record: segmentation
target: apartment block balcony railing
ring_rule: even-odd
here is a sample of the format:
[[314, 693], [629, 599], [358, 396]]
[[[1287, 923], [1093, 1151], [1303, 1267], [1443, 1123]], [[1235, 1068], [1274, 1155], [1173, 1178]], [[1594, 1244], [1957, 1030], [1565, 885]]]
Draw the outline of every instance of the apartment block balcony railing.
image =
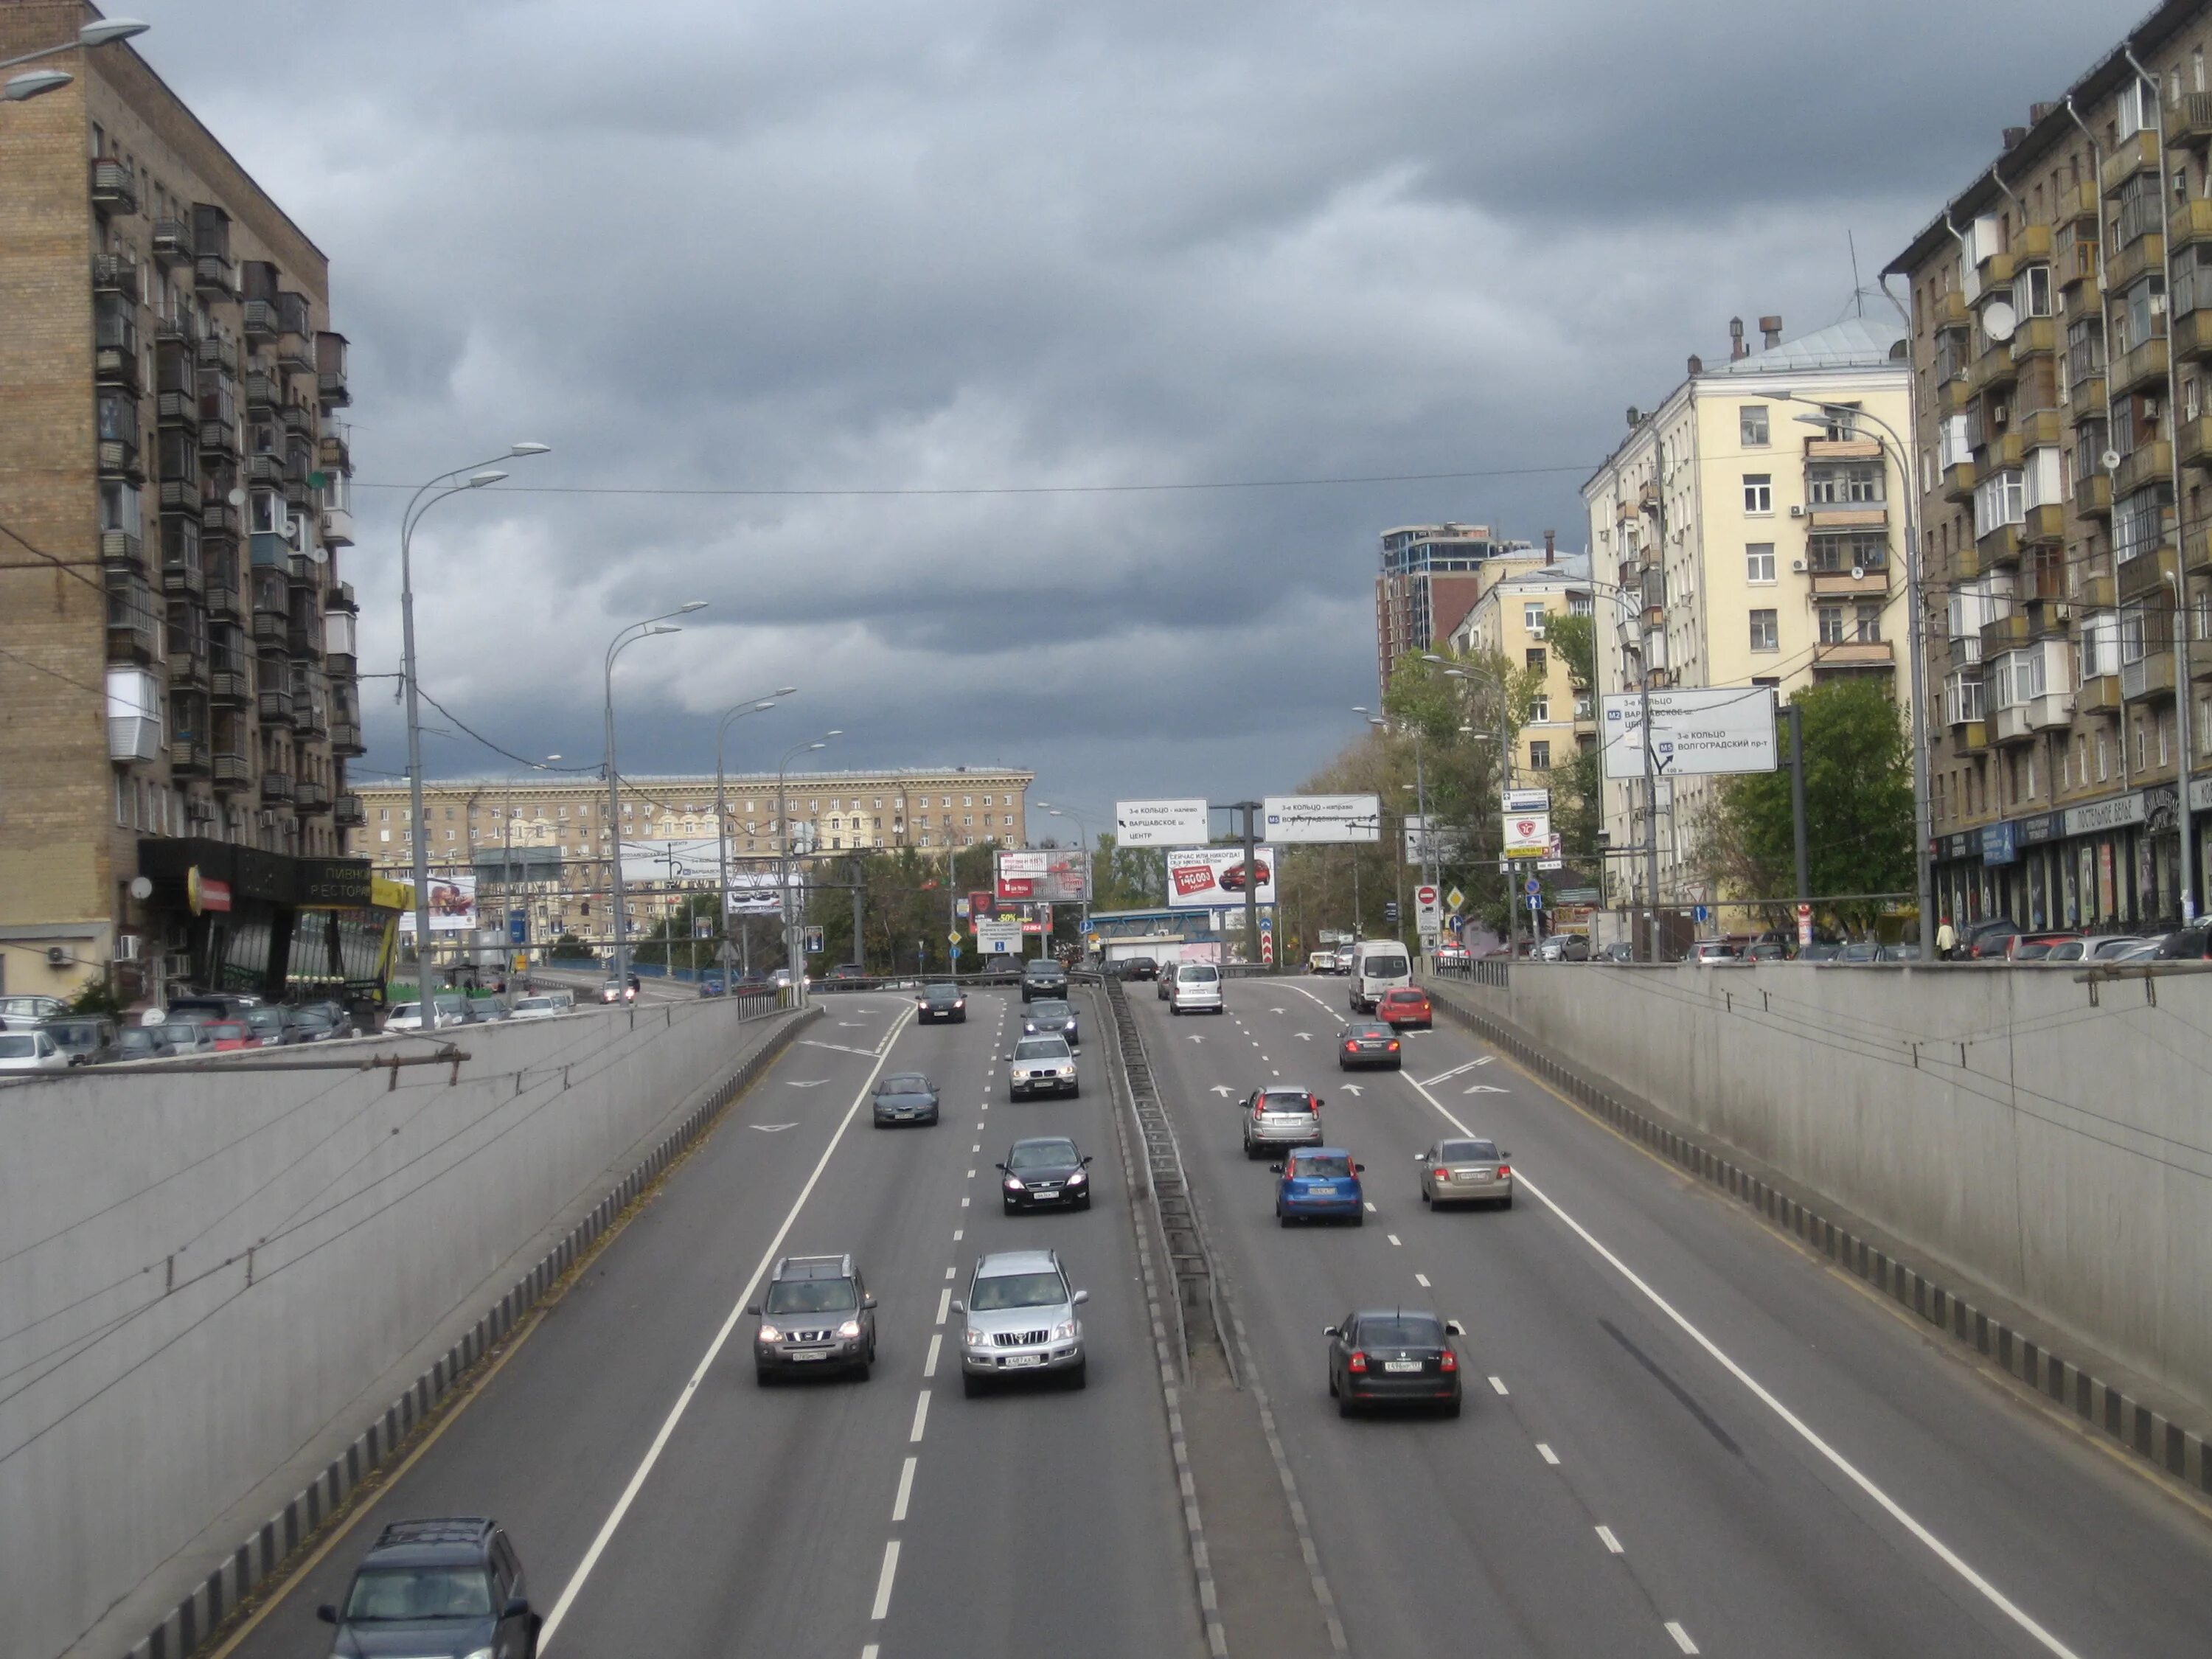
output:
[[2110, 391], [2115, 398], [2140, 390], [2150, 392], [2154, 395], [2162, 397], [2168, 373], [2168, 341], [2162, 336], [2144, 341], [2118, 358], [2110, 370]]
[[265, 726], [276, 725], [289, 726], [293, 723], [294, 711], [292, 698], [289, 691], [264, 689], [258, 694], [257, 710], [261, 723]]
[[302, 778], [295, 786], [295, 809], [301, 816], [317, 815], [331, 811], [331, 800], [328, 786], [318, 781]]
[[248, 299], [241, 305], [241, 326], [249, 342], [258, 345], [273, 343], [281, 331], [276, 306], [272, 301], [259, 299]]
[[187, 737], [179, 737], [173, 739], [168, 746], [170, 765], [173, 775], [185, 777], [205, 777], [209, 774], [211, 751], [205, 742]]
[[216, 334], [203, 336], [196, 349], [196, 360], [200, 368], [217, 370], [234, 377], [239, 370], [239, 358], [236, 343]]
[[108, 571], [121, 576], [145, 576], [147, 570], [143, 539], [137, 533], [115, 528], [100, 533], [100, 557], [103, 567]]
[[2123, 500], [2148, 484], [2169, 481], [2172, 469], [2172, 446], [2163, 439], [2140, 445], [2121, 460], [2120, 465], [2109, 475], [2112, 499]]
[[211, 702], [218, 707], [241, 708], [252, 703], [254, 696], [250, 675], [237, 667], [210, 667], [209, 686]]
[[133, 171], [127, 164], [112, 159], [100, 158], [90, 162], [89, 182], [90, 198], [94, 206], [107, 213], [127, 216], [137, 213], [138, 204], [137, 181]]
[[2074, 510], [2078, 516], [2094, 519], [2110, 520], [2112, 509], [2112, 486], [2110, 476], [2100, 471], [2081, 473], [2076, 479], [2073, 494]]
[[2122, 664], [2119, 675], [2122, 699], [2130, 702], [2172, 698], [2175, 689], [2173, 653], [2163, 649], [2153, 652], [2136, 662]]
[[341, 715], [330, 720], [328, 738], [330, 748], [334, 755], [348, 757], [358, 757], [365, 751], [362, 728], [358, 722]]
[[2143, 276], [2153, 272], [2164, 272], [2166, 240], [2162, 233], [2152, 229], [2117, 247], [2106, 256], [2106, 287], [2108, 292], [2118, 296]]
[[165, 218], [154, 221], [151, 234], [151, 251], [155, 263], [165, 270], [174, 270], [191, 265], [196, 258], [192, 230], [189, 222], [184, 219]]
[[2182, 94], [2179, 98], [2168, 98], [2164, 123], [2164, 140], [2170, 148], [2212, 145], [2212, 94], [2200, 92]]
[[238, 289], [238, 276], [235, 263], [218, 254], [204, 253], [198, 257], [193, 265], [195, 291], [201, 295], [221, 301], [234, 301]]
[[244, 398], [249, 413], [258, 419], [265, 418], [280, 405], [283, 400], [283, 384], [280, 377], [260, 369], [248, 371], [243, 380]]
[[295, 792], [295, 781], [291, 774], [274, 770], [262, 773], [260, 781], [260, 796], [264, 804], [289, 804], [294, 799]]
[[141, 291], [140, 265], [135, 256], [130, 252], [96, 253], [92, 259], [92, 285], [95, 290], [124, 295], [134, 304], [137, 302]]
[[2098, 184], [2105, 195], [2109, 196], [2136, 173], [2157, 173], [2160, 167], [2160, 135], [2143, 131], [2122, 140], [2106, 155]]
[[2123, 705], [2119, 675], [2114, 674], [2090, 676], [2081, 681], [2076, 696], [2076, 709], [2081, 714], [2089, 715], [2118, 716]]
[[2117, 589], [2122, 604], [2168, 590], [2169, 584], [2179, 578], [2180, 568], [2178, 551], [2172, 545], [2162, 545], [2118, 562], [2117, 574]]
[[229, 793], [251, 785], [254, 771], [249, 757], [241, 752], [216, 750], [211, 757], [210, 773], [216, 789], [221, 793]]
[[340, 793], [332, 798], [331, 811], [334, 826], [343, 829], [361, 828], [366, 823], [365, 807], [361, 796], [350, 793]]

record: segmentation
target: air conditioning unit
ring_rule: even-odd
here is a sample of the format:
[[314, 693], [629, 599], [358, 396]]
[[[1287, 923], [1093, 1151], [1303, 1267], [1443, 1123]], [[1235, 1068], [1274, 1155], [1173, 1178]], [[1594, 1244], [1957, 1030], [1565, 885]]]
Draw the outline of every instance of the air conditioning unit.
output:
[[1792, 560], [1790, 568], [1792, 574], [1802, 574], [1807, 573], [1808, 568], [1807, 561], [1803, 559]]
[[2154, 422], [2160, 418], [2160, 400], [2154, 396], [2146, 396], [2140, 402], [2144, 420]]
[[1805, 516], [1807, 509], [1802, 504], [1791, 506], [1789, 510], [1789, 516], [1793, 519], [1799, 519]]
[[2008, 423], [2010, 416], [2009, 405], [1999, 404], [1992, 407], [1992, 424], [2002, 427]]
[[68, 946], [57, 945], [46, 948], [46, 957], [50, 967], [59, 969], [75, 965], [76, 957]]
[[135, 962], [140, 958], [143, 935], [125, 931], [117, 935], [115, 959], [119, 962]]

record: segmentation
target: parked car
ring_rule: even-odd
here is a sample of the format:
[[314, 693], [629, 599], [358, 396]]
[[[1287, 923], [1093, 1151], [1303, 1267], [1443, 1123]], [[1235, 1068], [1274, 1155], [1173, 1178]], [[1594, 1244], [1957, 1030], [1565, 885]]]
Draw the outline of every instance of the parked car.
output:
[[[1471, 953], [1466, 946], [1455, 943], [1440, 942], [1431, 954], [1432, 965], [1442, 970], [1457, 971], [1468, 966], [1471, 960]], [[1587, 941], [1585, 938], [1583, 941], [1584, 957], [1587, 957]], [[1569, 935], [1565, 937], [1581, 939], [1581, 935]]]
[[1577, 933], [1555, 933], [1543, 939], [1534, 954], [1537, 959], [1555, 962], [1587, 962], [1590, 956], [1589, 942], [1586, 935]]
[[964, 1296], [951, 1302], [951, 1310], [963, 1315], [961, 1355], [964, 1392], [972, 1398], [996, 1381], [1033, 1374], [1059, 1376], [1074, 1389], [1086, 1385], [1087, 1363], [1079, 1307], [1088, 1301], [1088, 1291], [1073, 1288], [1055, 1252], [1046, 1250], [994, 1252], [979, 1258]]
[[2156, 946], [2148, 959], [2160, 961], [2212, 959], [2212, 926], [2198, 925], [2180, 929], [2166, 935]]
[[135, 1024], [122, 1027], [118, 1033], [118, 1060], [124, 1061], [171, 1058], [176, 1052], [165, 1026]]
[[[2015, 962], [2038, 962], [2051, 959], [2053, 950], [2063, 945], [2081, 945], [2082, 940], [2081, 934], [2069, 931], [2025, 933], [2014, 941], [2010, 958]], [[2078, 959], [2080, 952], [2077, 949], [2070, 957], [2059, 959]]]
[[343, 1602], [319, 1606], [317, 1616], [337, 1627], [333, 1655], [447, 1655], [518, 1659], [534, 1654], [542, 1619], [532, 1608], [524, 1569], [505, 1531], [488, 1517], [464, 1516], [394, 1522], [386, 1525], [356, 1571]]
[[156, 1030], [168, 1045], [172, 1054], [179, 1056], [196, 1056], [216, 1053], [216, 1043], [210, 1027], [216, 1022], [179, 1020], [150, 1030]]
[[291, 1009], [281, 1006], [265, 1004], [246, 1011], [245, 1022], [260, 1040], [260, 1046], [266, 1048], [289, 1046], [298, 1040], [297, 1027]]
[[73, 1062], [46, 1030], [36, 1029], [0, 1031], [0, 1073], [66, 1072]]
[[1630, 941], [1614, 941], [1603, 947], [1598, 957], [1599, 960], [1618, 963], [1634, 962], [1634, 946]]
[[2022, 931], [2018, 924], [2008, 917], [1996, 917], [1972, 923], [1960, 934], [1958, 949], [1960, 957], [1971, 960], [2001, 959], [2008, 957], [2012, 943]]
[[1745, 948], [1741, 959], [1749, 962], [1787, 961], [1790, 954], [1788, 947], [1777, 940], [1759, 939], [1753, 942]]
[[849, 1254], [783, 1257], [775, 1263], [761, 1303], [747, 1308], [747, 1313], [759, 1319], [753, 1342], [757, 1381], [763, 1385], [795, 1371], [828, 1372], [842, 1370], [865, 1379], [869, 1374], [876, 1348], [876, 1298], [866, 1291], [863, 1277]]
[[1152, 956], [1139, 955], [1124, 958], [1120, 965], [1122, 977], [1127, 981], [1157, 981], [1160, 975], [1160, 963]]
[[1425, 989], [1410, 986], [1383, 992], [1376, 1005], [1376, 1018], [1395, 1030], [1433, 1029], [1433, 1010], [1430, 996]]
[[1700, 964], [1717, 963], [1733, 963], [1738, 959], [1735, 947], [1725, 939], [1705, 939], [1693, 942], [1686, 960]]
[[1799, 951], [1796, 959], [1801, 962], [1814, 963], [1833, 961], [1839, 957], [1843, 948], [1840, 944], [1832, 941], [1817, 939], [1813, 943], [1804, 946]]
[[1027, 1006], [1023, 1013], [1023, 1028], [1025, 1035], [1061, 1035], [1073, 1050], [1079, 1048], [1079, 1020], [1071, 1004], [1063, 1000], [1041, 999]]
[[243, 1020], [249, 1009], [260, 1005], [260, 999], [226, 994], [202, 993], [173, 997], [168, 1004], [165, 1024], [186, 1019], [198, 1021]]
[[1300, 1087], [1274, 1085], [1255, 1091], [1243, 1103], [1243, 1148], [1248, 1160], [1264, 1152], [1322, 1145], [1322, 1099]]
[[1212, 963], [1178, 963], [1168, 990], [1171, 1015], [1205, 1013], [1221, 1014], [1224, 1012], [1220, 969]]
[[1878, 939], [1866, 939], [1846, 941], [1843, 945], [1836, 959], [1841, 963], [1855, 964], [1869, 964], [1880, 962], [1883, 946]]
[[917, 999], [917, 1024], [947, 1022], [966, 1023], [966, 998], [960, 988], [951, 983], [937, 983], [926, 987]]
[[1393, 1308], [1352, 1312], [1323, 1332], [1329, 1339], [1329, 1393], [1337, 1400], [1340, 1416], [1350, 1417], [1364, 1406], [1377, 1404], [1425, 1404], [1439, 1407], [1447, 1417], [1459, 1416], [1462, 1404], [1459, 1358], [1450, 1339], [1466, 1334], [1457, 1321], [1447, 1321], [1431, 1313]]
[[872, 1122], [878, 1127], [888, 1127], [895, 1123], [915, 1122], [935, 1126], [939, 1121], [939, 1097], [936, 1085], [921, 1073], [890, 1073], [878, 1080], [872, 1094]]
[[1377, 1022], [1354, 1022], [1346, 1029], [1337, 1059], [1340, 1071], [1371, 1067], [1402, 1068], [1402, 1044], [1395, 1029]]
[[118, 1030], [113, 1021], [104, 1017], [66, 1015], [46, 1020], [40, 1027], [66, 1054], [70, 1066], [88, 1066], [108, 1063], [120, 1057]]
[[2087, 959], [2100, 962], [2125, 960], [2140, 953], [2146, 955], [2156, 946], [2154, 941], [2136, 934], [2118, 934], [2088, 940]]
[[1068, 984], [1066, 969], [1058, 961], [1048, 957], [1030, 960], [1024, 964], [1020, 987], [1022, 1001], [1026, 1004], [1040, 997], [1065, 1000]]
[[1091, 1201], [1088, 1167], [1092, 1158], [1079, 1153], [1075, 1143], [1066, 1137], [1038, 1137], [1017, 1140], [1010, 1149], [1006, 1158], [995, 1165], [1002, 1176], [1002, 1207], [1006, 1213], [1037, 1209], [1089, 1208]]
[[[386, 1032], [407, 1031], [420, 1031], [424, 1029], [421, 1006], [417, 1001], [392, 1004], [383, 1024]], [[441, 1000], [434, 1004], [434, 1029], [443, 1029], [465, 1024], [465, 1020], [448, 1009]]]
[[1492, 1140], [1483, 1138], [1447, 1138], [1437, 1140], [1417, 1156], [1421, 1200], [1436, 1208], [1449, 1204], [1480, 1203], [1510, 1209], [1513, 1203], [1513, 1179], [1509, 1154], [1499, 1150]]
[[1279, 1225], [1288, 1227], [1295, 1220], [1347, 1219], [1354, 1225], [1363, 1225], [1365, 1213], [1362, 1175], [1365, 1166], [1354, 1161], [1349, 1151], [1318, 1146], [1293, 1152], [1269, 1167], [1278, 1176], [1275, 1209]]
[[1922, 956], [1920, 946], [1916, 942], [1897, 942], [1881, 945], [1877, 960], [1886, 963], [1918, 962]]
[[557, 1018], [566, 1012], [558, 1000], [550, 995], [526, 995], [516, 1000], [510, 1012], [509, 1018], [520, 1021], [546, 1019]]
[[216, 1052], [221, 1053], [254, 1049], [264, 1046], [261, 1036], [245, 1020], [218, 1020], [207, 1022], [204, 1028]]
[[1040, 1092], [1079, 1096], [1079, 1085], [1073, 1052], [1063, 1036], [1041, 1036], [1018, 1039], [1012, 1054], [1008, 1056], [1010, 1097], [1018, 1100]]
[[301, 1005], [294, 1012], [297, 1041], [307, 1042], [325, 1042], [360, 1036], [360, 1029], [350, 1011], [343, 1005], [331, 1000]]
[[57, 998], [40, 994], [0, 995], [0, 1030], [21, 1030], [33, 1029], [46, 1020], [64, 1015], [68, 1012], [67, 1005]]

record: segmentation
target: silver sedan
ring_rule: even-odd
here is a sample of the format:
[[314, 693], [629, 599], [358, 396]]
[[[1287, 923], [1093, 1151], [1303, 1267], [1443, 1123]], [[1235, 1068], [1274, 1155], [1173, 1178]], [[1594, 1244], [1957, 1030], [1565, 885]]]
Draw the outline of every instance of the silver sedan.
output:
[[1449, 1204], [1480, 1203], [1510, 1208], [1513, 1201], [1513, 1178], [1509, 1155], [1487, 1139], [1442, 1139], [1418, 1155], [1421, 1200], [1438, 1209]]

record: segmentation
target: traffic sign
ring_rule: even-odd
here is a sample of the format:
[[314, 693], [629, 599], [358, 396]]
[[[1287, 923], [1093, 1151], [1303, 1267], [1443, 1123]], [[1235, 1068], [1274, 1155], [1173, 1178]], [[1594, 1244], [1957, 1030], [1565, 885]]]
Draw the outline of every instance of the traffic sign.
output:
[[1533, 899], [1540, 894], [1541, 887], [1539, 879], [1532, 875], [1524, 882], [1524, 892]]
[[1540, 913], [1542, 903], [1540, 894], [1532, 892], [1528, 896], [1527, 903], [1530, 911]]
[[971, 913], [971, 907], [969, 900], [964, 897], [957, 897], [954, 902], [954, 911], [956, 915], [966, 919]]
[[1462, 890], [1455, 887], [1446, 896], [1446, 902], [1449, 908], [1455, 911], [1462, 910], [1465, 904], [1465, 896]]
[[1432, 907], [1437, 903], [1438, 896], [1437, 890], [1433, 886], [1424, 884], [1417, 887], [1416, 893], [1417, 902], [1425, 907]]
[[1399, 920], [1399, 907], [1395, 900], [1384, 902], [1383, 909], [1385, 921], [1388, 925], [1395, 927]]
[[957, 947], [960, 941], [961, 934], [956, 930], [949, 933], [947, 936], [948, 943]]

